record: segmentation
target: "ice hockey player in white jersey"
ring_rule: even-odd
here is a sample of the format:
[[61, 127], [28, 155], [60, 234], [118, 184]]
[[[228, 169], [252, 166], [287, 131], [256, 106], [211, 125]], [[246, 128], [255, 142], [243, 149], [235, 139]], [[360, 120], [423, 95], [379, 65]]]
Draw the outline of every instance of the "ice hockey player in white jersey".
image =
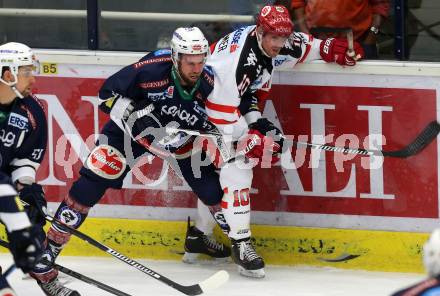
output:
[[220, 181], [224, 194], [220, 207], [210, 209], [221, 225], [223, 219], [224, 231], [228, 233], [232, 246], [232, 257], [242, 275], [254, 277], [264, 277], [264, 260], [256, 252], [251, 242], [250, 219], [251, 206], [249, 193], [253, 177], [252, 168], [249, 164], [250, 159], [255, 166], [262, 161], [268, 164], [278, 162], [283, 142], [281, 131], [261, 115], [257, 102], [270, 91], [271, 79], [274, 69], [279, 67], [292, 68], [298, 63], [321, 59], [327, 62], [335, 62], [344, 66], [352, 66], [364, 55], [359, 43], [354, 43], [354, 53], [349, 51], [348, 40], [331, 38], [324, 40], [315, 39], [307, 34], [293, 32], [293, 26], [287, 9], [282, 6], [264, 6], [258, 16], [256, 25], [241, 28], [227, 35], [211, 46], [211, 54], [207, 64], [212, 68], [214, 75], [214, 87], [205, 105], [209, 120], [220, 130], [227, 142], [236, 143], [246, 151], [246, 157], [240, 157], [223, 165], [220, 171]]

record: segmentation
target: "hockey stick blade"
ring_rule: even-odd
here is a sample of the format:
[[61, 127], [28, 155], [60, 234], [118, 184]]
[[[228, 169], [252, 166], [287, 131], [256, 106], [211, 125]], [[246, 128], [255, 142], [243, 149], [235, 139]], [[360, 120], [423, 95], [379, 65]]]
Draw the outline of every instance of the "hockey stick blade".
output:
[[318, 257], [317, 259], [321, 261], [328, 262], [336, 263], [338, 262], [342, 262], [354, 259], [360, 256], [361, 255], [354, 255], [346, 253], [344, 253], [335, 258], [328, 258]]
[[[202, 293], [211, 291], [219, 287], [224, 284], [229, 280], [229, 275], [227, 271], [221, 270], [199, 284], [200, 290], [201, 288]], [[194, 294], [192, 295], [196, 295], [198, 294]]]
[[374, 150], [360, 149], [344, 147], [339, 147], [330, 145], [322, 144], [317, 144], [305, 142], [299, 142], [290, 140], [286, 140], [292, 142], [297, 145], [309, 147], [309, 148], [335, 152], [345, 153], [361, 155], [370, 156], [374, 155], [387, 157], [406, 158], [414, 155], [420, 152], [427, 146], [436, 138], [440, 131], [440, 124], [436, 121], [431, 121], [425, 128], [417, 137], [414, 141], [402, 149], [398, 150], [391, 151], [381, 150]]
[[413, 142], [404, 148], [400, 150], [394, 151], [381, 151], [384, 156], [396, 157], [405, 158], [416, 154], [423, 150], [427, 146], [436, 138], [440, 131], [440, 124], [436, 121], [432, 121], [419, 135]]
[[[98, 288], [108, 292], [114, 295], [121, 296], [131, 296], [131, 295], [123, 292], [93, 279], [63, 266], [57, 264], [53, 264], [54, 267], [58, 270], [65, 274], [84, 282], [94, 286]], [[4, 247], [5, 248], [9, 248], [9, 244], [6, 241], [0, 240], [0, 246]], [[50, 265], [51, 263], [43, 258], [42, 259], [41, 257], [40, 262], [44, 264]]]
[[[295, 141], [288, 139], [284, 139], [288, 142], [301, 146], [305, 146], [313, 149], [317, 149], [327, 151], [344, 153], [361, 155], [370, 156], [374, 155], [387, 157], [406, 158], [412, 156], [420, 152], [436, 138], [440, 131], [440, 124], [436, 121], [431, 121], [417, 137], [414, 141], [402, 149], [393, 151], [379, 150], [370, 150], [359, 148], [360, 149], [345, 147], [340, 147], [329, 145]], [[182, 129], [175, 128], [169, 131], [182, 131], [192, 135], [201, 136], [220, 136], [220, 134], [216, 133]]]

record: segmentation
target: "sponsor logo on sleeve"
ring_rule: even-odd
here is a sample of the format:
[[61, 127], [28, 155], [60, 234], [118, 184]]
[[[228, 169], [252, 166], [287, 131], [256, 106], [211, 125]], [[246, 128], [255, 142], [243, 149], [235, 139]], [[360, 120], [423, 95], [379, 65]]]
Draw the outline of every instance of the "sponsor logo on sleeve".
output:
[[142, 67], [146, 65], [158, 63], [167, 62], [171, 62], [171, 57], [164, 57], [158, 56], [160, 57], [145, 60], [138, 62], [134, 64], [133, 65], [134, 68], [137, 69]]
[[124, 156], [115, 148], [111, 146], [107, 145], [99, 145], [93, 149], [88, 158], [86, 163], [88, 168], [97, 175], [107, 179], [116, 179], [122, 175], [126, 168], [126, 164]]
[[274, 59], [274, 66], [276, 67], [281, 65], [285, 62], [287, 58], [286, 57], [282, 57], [280, 58], [278, 57]]
[[232, 53], [236, 51], [240, 46], [239, 45], [239, 41], [243, 31], [244, 31], [244, 27], [242, 27], [235, 31], [234, 35], [233, 35], [230, 47], [230, 53]]
[[220, 52], [226, 49], [228, 45], [229, 39], [230, 34], [227, 35], [221, 39], [219, 43], [218, 42], [218, 47], [217, 52]]
[[154, 52], [154, 56], [168, 55], [171, 54], [171, 50], [167, 49], [160, 49]]

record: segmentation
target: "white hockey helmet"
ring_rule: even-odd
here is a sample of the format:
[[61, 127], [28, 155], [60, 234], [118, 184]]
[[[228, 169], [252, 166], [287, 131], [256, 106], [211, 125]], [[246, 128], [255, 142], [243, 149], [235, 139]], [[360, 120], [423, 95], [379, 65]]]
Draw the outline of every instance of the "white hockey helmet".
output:
[[174, 65], [178, 70], [177, 63], [179, 59], [179, 54], [205, 54], [207, 58], [209, 51], [209, 44], [207, 40], [204, 35], [198, 27], [182, 27], [176, 29], [173, 33], [170, 46], [171, 48], [171, 55]]
[[429, 275], [433, 277], [440, 275], [440, 228], [434, 230], [430, 236], [429, 240], [424, 244], [423, 251], [423, 262], [426, 270]]
[[33, 66], [33, 71], [38, 72], [39, 68], [39, 64], [34, 55], [31, 49], [27, 46], [21, 43], [10, 42], [0, 46], [0, 73], [3, 74], [4, 68], [7, 67], [14, 77], [14, 81], [8, 82], [4, 80], [0, 76], [0, 82], [1, 82], [13, 88], [14, 92], [20, 97], [23, 97], [14, 87], [18, 80], [18, 71], [19, 67], [24, 66]]

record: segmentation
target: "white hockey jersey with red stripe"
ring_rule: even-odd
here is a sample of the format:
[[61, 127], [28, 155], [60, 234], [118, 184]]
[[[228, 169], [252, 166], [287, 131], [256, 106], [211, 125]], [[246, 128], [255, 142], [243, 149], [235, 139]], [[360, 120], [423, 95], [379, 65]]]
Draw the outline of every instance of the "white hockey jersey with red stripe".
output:
[[211, 47], [211, 55], [208, 59], [207, 64], [212, 67], [214, 78], [214, 89], [208, 97], [206, 108], [209, 120], [215, 124], [224, 135], [232, 135], [236, 139], [242, 135], [247, 129], [248, 124], [253, 122], [261, 116], [257, 105], [259, 97], [270, 90], [271, 78], [274, 69], [281, 68], [292, 68], [299, 62], [321, 59], [319, 47], [321, 40], [315, 39], [309, 35], [295, 32], [289, 37], [279, 55], [275, 59], [264, 55], [257, 42], [255, 26], [247, 26], [232, 32], [221, 39]]

